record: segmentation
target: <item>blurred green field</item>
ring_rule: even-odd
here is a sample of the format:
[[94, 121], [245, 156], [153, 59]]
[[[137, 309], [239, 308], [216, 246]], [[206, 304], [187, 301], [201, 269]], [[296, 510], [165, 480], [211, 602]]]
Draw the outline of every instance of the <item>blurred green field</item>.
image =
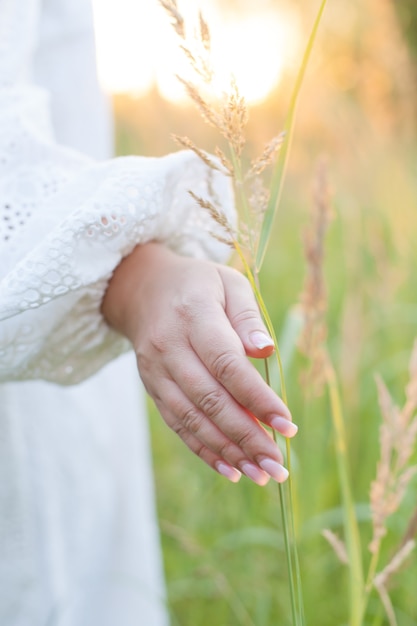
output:
[[[342, 36], [336, 7], [331, 7], [321, 35], [322, 46], [315, 56], [303, 90], [284, 194], [261, 278], [262, 290], [279, 337], [285, 331], [290, 311], [299, 298], [305, 273], [303, 238], [313, 200], [313, 186], [319, 158], [325, 156], [330, 184], [333, 218], [326, 241], [325, 270], [328, 294], [328, 343], [340, 384], [347, 433], [351, 475], [362, 541], [364, 563], [369, 563], [368, 543], [370, 539], [369, 487], [376, 470], [380, 416], [374, 375], [380, 373], [400, 407], [404, 401], [404, 389], [408, 379], [408, 363], [417, 331], [417, 182], [415, 116], [417, 102], [414, 73], [393, 57], [401, 41], [392, 21], [392, 14], [379, 16], [377, 3], [368, 2], [364, 17]], [[151, 406], [151, 421], [157, 493], [172, 626], [291, 626], [290, 610], [278, 494], [275, 484], [260, 488], [244, 478], [234, 486], [207, 468], [170, 432]], [[343, 536], [341, 501], [328, 396], [311, 397], [299, 381], [306, 362], [297, 352], [284, 366], [290, 407], [300, 430], [292, 446], [296, 497], [296, 520], [308, 626], [343, 626], [348, 624], [348, 573], [320, 533], [326, 527]], [[177, 149], [170, 138], [171, 133], [189, 136], [200, 146], [211, 151], [217, 141], [192, 109], [167, 103], [154, 91], [141, 99], [125, 96], [115, 97], [117, 153], [158, 155]], [[292, 76], [291, 71], [267, 102], [252, 108], [248, 136], [249, 153], [257, 154], [264, 141], [282, 129]], [[417, 626], [417, 559], [415, 551], [392, 580], [390, 591], [399, 626]], [[400, 542], [417, 504], [415, 476], [402, 507], [390, 520], [381, 563], [386, 563]], [[372, 594], [366, 626], [388, 626], [376, 594]]]

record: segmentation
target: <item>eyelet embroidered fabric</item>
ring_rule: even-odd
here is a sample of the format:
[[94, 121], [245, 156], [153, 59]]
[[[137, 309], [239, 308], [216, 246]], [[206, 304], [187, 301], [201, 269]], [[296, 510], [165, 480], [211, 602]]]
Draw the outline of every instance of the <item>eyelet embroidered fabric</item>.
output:
[[[120, 259], [138, 243], [157, 238], [182, 254], [222, 259], [229, 252], [207, 232], [215, 229], [205, 212], [192, 202], [187, 189], [206, 196], [209, 177], [224, 209], [232, 214], [232, 197], [227, 178], [211, 172], [192, 154], [184, 151], [158, 160], [134, 157], [97, 161], [84, 154], [102, 159], [111, 154], [111, 125], [108, 108], [96, 82], [92, 17], [89, 0], [0, 0], [0, 381], [13, 381], [0, 384], [0, 547], [0, 623], [9, 626], [97, 626], [135, 626], [139, 623], [165, 626], [169, 623], [154, 497], [151, 450], [145, 405], [134, 357], [124, 340], [108, 328], [100, 314], [100, 303], [108, 280]], [[64, 143], [81, 151], [63, 148]], [[122, 358], [112, 358], [127, 349]]]
[[[229, 219], [233, 222], [233, 199], [230, 183], [223, 173], [211, 170], [191, 151], [181, 151], [161, 158], [121, 157], [100, 163], [56, 143], [51, 130], [48, 97], [43, 91], [25, 80], [30, 73], [27, 62], [34, 43], [39, 7], [35, 0], [0, 0], [0, 362], [0, 381], [31, 379], [43, 379], [64, 384], [72, 384], [86, 378], [129, 347], [127, 342], [107, 326], [100, 313], [100, 303], [113, 271], [123, 257], [131, 252], [135, 245], [152, 240], [159, 240], [181, 254], [224, 260], [228, 253], [225, 246], [211, 235], [219, 228], [189, 194], [189, 190], [205, 198], [217, 198]], [[20, 34], [16, 41], [13, 36], [18, 30]]]

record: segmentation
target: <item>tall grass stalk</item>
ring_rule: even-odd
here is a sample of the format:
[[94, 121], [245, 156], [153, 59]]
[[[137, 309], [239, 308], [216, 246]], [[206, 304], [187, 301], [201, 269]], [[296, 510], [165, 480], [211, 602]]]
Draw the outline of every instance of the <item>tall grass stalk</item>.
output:
[[[245, 141], [245, 127], [248, 117], [246, 105], [233, 79], [219, 112], [203, 97], [202, 92], [194, 83], [180, 78], [189, 95], [207, 123], [215, 127], [227, 141], [230, 158], [219, 147], [216, 152], [221, 163], [234, 182], [239, 214], [241, 218], [240, 228], [237, 233], [226, 222], [220, 208], [216, 206], [216, 201], [207, 201], [192, 194], [201, 207], [209, 211], [212, 216], [224, 229], [224, 238], [236, 251], [251, 285], [260, 310], [274, 343], [279, 375], [279, 390], [284, 401], [288, 405], [283, 367], [275, 331], [259, 287], [259, 274], [266, 251], [275, 216], [279, 207], [299, 97], [318, 29], [327, 1], [322, 0], [309, 38], [295, 82], [286, 119], [284, 140], [279, 138], [267, 146], [262, 157], [252, 164], [252, 172], [243, 170], [241, 156]], [[287, 483], [278, 485], [288, 572], [292, 620], [293, 626], [305, 626], [305, 619], [300, 570], [295, 529], [293, 497], [293, 481], [291, 469], [291, 449], [289, 439], [286, 439], [286, 462], [290, 475]], [[194, 71], [196, 78], [210, 84], [213, 74], [211, 67], [210, 50], [211, 43], [209, 27], [200, 13], [199, 36], [196, 50], [186, 37], [185, 23], [175, 0], [160, 0], [160, 4], [168, 12], [175, 30], [180, 39], [182, 48]], [[253, 207], [245, 189], [245, 184], [253, 171], [258, 174], [267, 166], [273, 164], [277, 148], [281, 148], [272, 174], [267, 203], [263, 208], [259, 232], [254, 232], [254, 224], [259, 217], [259, 212]], [[191, 149], [210, 166], [217, 168], [207, 155], [187, 138], [179, 138], [180, 145]], [[265, 366], [267, 383], [272, 386], [267, 360]]]
[[329, 395], [339, 482], [341, 490], [344, 532], [344, 543], [329, 530], [323, 532], [341, 562], [349, 567], [349, 626], [362, 626], [367, 615], [371, 593], [375, 590], [378, 594], [390, 626], [398, 626], [388, 591], [388, 582], [392, 575], [398, 571], [415, 547], [414, 537], [417, 525], [417, 513], [413, 512], [400, 545], [384, 568], [378, 572], [382, 541], [388, 531], [387, 518], [398, 510], [411, 479], [417, 472], [417, 466], [411, 464], [417, 433], [417, 342], [412, 352], [409, 369], [409, 381], [406, 388], [406, 400], [402, 410], [397, 407], [383, 381], [377, 376], [378, 397], [382, 419], [380, 430], [380, 455], [375, 478], [371, 484], [370, 495], [370, 506], [372, 517], [372, 537], [368, 547], [371, 554], [366, 577], [364, 570], [365, 555], [358, 524], [351, 481], [347, 446], [348, 438], [346, 432], [338, 380], [326, 345], [327, 333], [326, 322], [327, 302], [323, 268], [325, 236], [331, 214], [325, 168], [321, 165], [318, 172], [316, 193], [311, 226], [306, 234], [305, 247], [307, 262], [307, 272], [304, 288], [300, 300], [305, 322], [298, 348], [309, 358], [311, 377], [316, 386], [326, 383]]
[[328, 539], [342, 562], [348, 565], [349, 573], [349, 626], [361, 626], [363, 613], [364, 576], [362, 558], [362, 550], [351, 484], [347, 447], [347, 440], [342, 405], [337, 377], [326, 345], [327, 335], [326, 315], [327, 311], [327, 296], [324, 275], [324, 254], [325, 238], [332, 214], [329, 198], [326, 163], [321, 160], [317, 173], [314, 203], [311, 215], [311, 224], [305, 235], [305, 251], [307, 270], [303, 291], [300, 297], [300, 302], [305, 321], [304, 327], [299, 340], [299, 348], [310, 361], [309, 382], [320, 391], [327, 385], [330, 402], [330, 409], [333, 427], [337, 466], [342, 499], [345, 545], [329, 531], [327, 535]]
[[[285, 438], [286, 462], [289, 473], [289, 477], [286, 483], [278, 485], [281, 515], [284, 537], [289, 583], [292, 617], [294, 626], [304, 626], [305, 620], [304, 603], [295, 529], [292, 482], [291, 453], [290, 439]], [[288, 401], [283, 365], [275, 330], [259, 288], [259, 275], [249, 267], [242, 250], [236, 241], [235, 248], [241, 260], [255, 295], [259, 307], [269, 332], [274, 342], [275, 349], [274, 353], [278, 368], [280, 391], [283, 400], [287, 405]], [[270, 375], [268, 360], [265, 358], [265, 379], [269, 386], [273, 386]], [[277, 443], [277, 436], [274, 430], [273, 435]]]
[[322, 18], [328, 0], [322, 0], [320, 7], [315, 19], [311, 33], [308, 39], [300, 68], [297, 75], [294, 88], [291, 96], [290, 103], [284, 128], [284, 141], [274, 168], [272, 178], [270, 196], [261, 230], [259, 244], [256, 257], [256, 267], [259, 272], [264, 260], [273, 225], [280, 203], [283, 190], [288, 159], [292, 142], [295, 125], [297, 108], [300, 94], [311, 55]]
[[326, 371], [335, 441], [337, 464], [343, 504], [345, 537], [349, 568], [349, 596], [350, 626], [361, 626], [363, 617], [364, 605], [364, 577], [360, 536], [355, 510], [355, 506], [352, 492], [346, 442], [347, 441], [342, 406], [336, 375], [329, 357], [328, 359]]

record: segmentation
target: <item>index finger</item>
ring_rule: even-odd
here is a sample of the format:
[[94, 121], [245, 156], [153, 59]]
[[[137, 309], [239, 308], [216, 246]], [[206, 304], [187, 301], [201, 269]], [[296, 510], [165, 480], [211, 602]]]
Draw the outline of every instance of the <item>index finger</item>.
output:
[[287, 437], [293, 436], [297, 432], [297, 428], [291, 421], [291, 413], [285, 404], [268, 385], [257, 370], [245, 355], [245, 350], [241, 340], [232, 326], [223, 308], [219, 305], [210, 307], [202, 319], [190, 328], [189, 340], [192, 347], [213, 377], [224, 387], [237, 402], [259, 420]]

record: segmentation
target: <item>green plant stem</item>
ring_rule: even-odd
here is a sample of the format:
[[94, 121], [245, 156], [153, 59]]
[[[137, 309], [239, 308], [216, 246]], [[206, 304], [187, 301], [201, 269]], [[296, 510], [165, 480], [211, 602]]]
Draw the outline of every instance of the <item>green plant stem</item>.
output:
[[[284, 531], [284, 539], [286, 551], [287, 562], [287, 566], [290, 582], [290, 592], [293, 624], [303, 626], [305, 623], [304, 608], [300, 573], [298, 555], [296, 545], [296, 540], [293, 510], [293, 502], [291, 485], [290, 450], [289, 438], [286, 438], [286, 449], [287, 465], [290, 475], [287, 482], [288, 496], [287, 501], [285, 501], [285, 484], [279, 484], [278, 487], [280, 500], [282, 523]], [[268, 360], [264, 358], [265, 370], [265, 380], [270, 387], [271, 385]], [[274, 440], [277, 442], [277, 436], [275, 431], [273, 431]]]
[[[296, 540], [293, 505], [293, 496], [291, 466], [291, 453], [290, 440], [286, 437], [286, 458], [289, 475], [286, 485], [282, 484], [278, 485], [279, 492], [287, 562], [287, 566], [290, 583], [290, 594], [293, 622], [294, 626], [304, 626], [305, 620], [301, 577]], [[282, 362], [278, 345], [273, 326], [261, 294], [259, 284], [259, 276], [257, 272], [253, 272], [247, 267], [248, 276], [254, 290], [255, 296], [275, 345], [275, 350], [280, 376], [280, 384], [284, 403], [288, 402], [285, 384]], [[271, 385], [268, 360], [264, 358], [265, 368], [265, 380], [270, 387]], [[274, 439], [277, 443], [277, 434], [273, 431]], [[287, 490], [287, 500], [285, 496], [285, 490]]]
[[349, 559], [350, 614], [350, 626], [361, 626], [364, 612], [364, 579], [360, 537], [350, 482], [346, 443], [347, 439], [344, 424], [342, 406], [335, 372], [328, 356], [326, 371], [335, 439], [337, 463], [343, 503], [344, 517], [344, 524], [346, 543]]
[[301, 574], [296, 539], [296, 535], [294, 515], [294, 506], [293, 483], [292, 475], [291, 454], [290, 440], [286, 437], [286, 447], [287, 467], [289, 472], [289, 476], [287, 481], [288, 485], [288, 491], [289, 505], [291, 529], [291, 533], [293, 541], [293, 555], [295, 574], [297, 592], [300, 615], [300, 625], [304, 626], [305, 622], [304, 601]]
[[304, 79], [321, 20], [327, 1], [323, 0], [322, 1], [311, 31], [292, 93], [288, 112], [284, 128], [285, 137], [273, 172], [270, 197], [262, 226], [256, 260], [256, 266], [258, 272], [262, 265], [269, 240], [275, 216], [280, 203], [285, 176], [295, 123], [297, 106], [301, 89]]
[[373, 583], [377, 570], [380, 552], [380, 544], [378, 547], [372, 554], [371, 560], [369, 566], [366, 582], [364, 589], [362, 604], [362, 616], [365, 615], [370, 596], [373, 588]]
[[373, 552], [370, 563], [366, 583], [366, 588], [365, 588], [369, 595], [376, 573], [379, 559], [380, 548], [378, 544], [378, 549]]
[[293, 626], [301, 626], [301, 623], [299, 619], [299, 613], [297, 609], [296, 596], [294, 586], [294, 578], [292, 562], [292, 549], [289, 534], [289, 526], [287, 516], [287, 504], [285, 501], [284, 485], [279, 483], [278, 488], [280, 500], [280, 505], [282, 521], [284, 533], [285, 548], [288, 572], [290, 583], [290, 594]]
[[[286, 448], [287, 464], [290, 475], [287, 481], [287, 485], [279, 484], [279, 491], [284, 538], [288, 572], [290, 584], [290, 592], [293, 626], [304, 626], [305, 622], [304, 610], [299, 563], [296, 539], [293, 509], [293, 494], [292, 489], [291, 466], [290, 441], [286, 437]], [[259, 281], [259, 273], [251, 269], [238, 242], [234, 241], [235, 248], [243, 264], [244, 269], [252, 288], [263, 318], [273, 340], [275, 348], [275, 355], [278, 366], [282, 399], [287, 404], [288, 402], [282, 361], [274, 328], [260, 290]], [[265, 376], [267, 384], [271, 386], [268, 362], [265, 358]], [[276, 442], [276, 435], [274, 431], [273, 435]], [[287, 499], [284, 497], [287, 488]]]
[[[289, 580], [291, 606], [293, 626], [304, 626], [305, 622], [299, 563], [296, 541], [293, 508], [291, 469], [290, 439], [286, 439], [286, 448], [287, 464], [290, 475], [287, 481], [288, 485], [278, 484], [286, 556]], [[276, 359], [278, 366], [282, 399], [287, 405], [287, 397], [283, 367], [275, 331], [260, 290], [259, 279], [259, 272], [251, 270], [244, 253], [237, 240], [234, 240], [234, 246], [244, 268], [245, 273], [249, 281], [269, 332], [274, 342]], [[254, 258], [254, 246], [249, 207], [243, 185], [243, 180], [240, 160], [230, 145], [231, 156], [236, 182], [238, 188], [241, 202], [248, 226], [249, 243], [251, 252]], [[267, 359], [265, 361], [266, 383], [271, 386]], [[276, 432], [272, 433], [276, 442]]]

